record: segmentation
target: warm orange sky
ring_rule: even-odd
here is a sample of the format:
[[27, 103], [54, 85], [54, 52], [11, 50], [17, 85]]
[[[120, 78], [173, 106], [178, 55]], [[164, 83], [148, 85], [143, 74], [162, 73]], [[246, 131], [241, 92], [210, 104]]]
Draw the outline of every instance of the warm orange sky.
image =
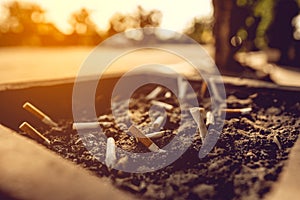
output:
[[[147, 10], [152, 9], [158, 9], [163, 13], [163, 17], [161, 27], [167, 29], [178, 31], [182, 31], [195, 16], [208, 16], [212, 14], [212, 9], [211, 0], [104, 0], [34, 0], [18, 0], [20, 1], [35, 2], [41, 6], [47, 13], [47, 20], [54, 22], [59, 29], [67, 33], [70, 28], [68, 21], [72, 12], [77, 11], [81, 8], [84, 7], [92, 12], [92, 20], [97, 24], [100, 29], [107, 29], [109, 18], [116, 12], [121, 12], [126, 13], [134, 11], [138, 5], [140, 5]], [[1, 3], [10, 2], [15, 0], [0, 0]]]

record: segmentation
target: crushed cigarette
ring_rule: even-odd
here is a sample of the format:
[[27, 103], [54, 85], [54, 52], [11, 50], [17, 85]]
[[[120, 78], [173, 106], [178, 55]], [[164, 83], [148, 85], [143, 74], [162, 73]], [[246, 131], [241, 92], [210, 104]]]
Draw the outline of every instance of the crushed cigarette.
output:
[[207, 84], [203, 81], [201, 86], [200, 93], [200, 98], [203, 99], [207, 90]]
[[147, 98], [148, 100], [156, 98], [160, 92], [161, 92], [163, 88], [159, 86], [157, 87], [151, 92], [146, 96], [146, 100]]
[[244, 115], [245, 114], [249, 114], [252, 110], [252, 108], [250, 107], [246, 107], [248, 108], [230, 108], [222, 109], [222, 112], [231, 113], [235, 113]]
[[165, 120], [165, 116], [160, 116], [158, 117], [157, 117], [153, 123], [153, 128], [157, 130], [160, 129], [160, 128]]
[[58, 124], [54, 122], [51, 118], [34, 106], [31, 103], [27, 102], [23, 105], [23, 107], [24, 109], [31, 113], [38, 118], [44, 123], [52, 127], [58, 127]]
[[151, 139], [155, 139], [163, 137], [165, 133], [165, 131], [158, 131], [160, 132], [155, 132], [146, 134], [147, 137]]
[[151, 102], [152, 104], [157, 106], [162, 107], [168, 110], [172, 110], [173, 109], [173, 105], [168, 104], [164, 102], [153, 100]]
[[106, 166], [109, 168], [113, 168], [115, 166], [117, 158], [116, 160], [116, 147], [114, 138], [110, 137], [107, 140], [106, 156], [105, 159]]
[[44, 136], [38, 131], [34, 128], [28, 123], [27, 122], [23, 122], [19, 127], [19, 129], [20, 129], [30, 136], [32, 138], [38, 141], [38, 142], [45, 143], [48, 145], [50, 145], [51, 144], [49, 139], [48, 139]]
[[188, 82], [184, 80], [183, 79], [180, 75], [177, 79], [178, 89], [178, 97], [179, 99], [183, 99], [185, 95], [187, 90]]
[[203, 116], [205, 111], [204, 108], [194, 107], [192, 108], [190, 108], [190, 112], [193, 118], [197, 124], [200, 134], [200, 136], [203, 142], [207, 134], [207, 129], [204, 122]]
[[209, 110], [206, 114], [206, 126], [213, 125], [215, 124], [215, 121], [213, 113], [210, 111]]
[[165, 151], [159, 148], [151, 139], [141, 132], [138, 128], [133, 125], [132, 124], [129, 128], [129, 130], [133, 135], [134, 136], [146, 147], [151, 151], [154, 152], [165, 152]]

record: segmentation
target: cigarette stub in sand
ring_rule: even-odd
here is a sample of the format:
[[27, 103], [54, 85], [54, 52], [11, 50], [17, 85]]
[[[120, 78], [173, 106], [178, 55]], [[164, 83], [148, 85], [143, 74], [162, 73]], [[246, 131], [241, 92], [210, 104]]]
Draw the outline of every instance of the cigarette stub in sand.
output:
[[166, 92], [164, 96], [166, 97], [164, 98], [171, 98], [172, 95], [170, 91]]
[[164, 150], [160, 149], [153, 141], [144, 134], [136, 127], [133, 125], [129, 127], [129, 130], [132, 134], [134, 136], [145, 146], [151, 151], [154, 152], [164, 152]]
[[162, 91], [162, 87], [159, 86], [157, 87], [151, 92], [146, 96], [146, 100], [147, 98], [148, 100], [156, 98], [161, 91]]
[[44, 123], [52, 127], [56, 127], [58, 126], [57, 123], [54, 122], [51, 118], [34, 106], [31, 103], [27, 102], [23, 105], [23, 107], [24, 109], [31, 113], [38, 118]]
[[183, 79], [181, 76], [177, 78], [178, 90], [178, 97], [179, 99], [183, 99], [185, 95], [187, 90], [188, 82], [184, 80]]
[[165, 117], [164, 116], [160, 116], [158, 117], [157, 117], [153, 123], [153, 128], [157, 130], [160, 128], [165, 120]]
[[212, 112], [210, 111], [209, 110], [206, 114], [206, 126], [213, 125], [215, 124], [214, 116]]
[[115, 166], [117, 158], [116, 160], [116, 147], [114, 138], [110, 137], [107, 140], [106, 156], [105, 161], [107, 167], [112, 168]]
[[38, 141], [38, 142], [45, 143], [48, 145], [50, 145], [50, 143], [49, 139], [48, 139], [39, 132], [29, 124], [27, 122], [23, 122], [19, 127], [19, 129], [20, 129], [27, 134], [32, 138]]
[[240, 114], [244, 115], [242, 114], [247, 114], [251, 112], [252, 110], [252, 108], [250, 107], [246, 107], [248, 108], [230, 108], [222, 109], [222, 111], [228, 113], [228, 114], [231, 113], [235, 114], [234, 113]]
[[163, 137], [165, 133], [165, 131], [158, 131], [160, 132], [155, 132], [146, 134], [147, 137], [151, 139], [155, 139]]
[[190, 109], [190, 112], [193, 118], [197, 124], [200, 134], [200, 136], [202, 140], [203, 142], [204, 140], [204, 139], [207, 133], [207, 129], [204, 122], [204, 118], [203, 116], [205, 111], [204, 108], [195, 107]]
[[168, 110], [172, 110], [173, 109], [173, 105], [168, 104], [160, 101], [152, 100], [151, 102], [152, 104], [157, 106], [162, 107]]
[[74, 131], [75, 129], [78, 130], [93, 129], [97, 129], [100, 125], [100, 123], [98, 122], [75, 122], [77, 123], [73, 123], [72, 127]]

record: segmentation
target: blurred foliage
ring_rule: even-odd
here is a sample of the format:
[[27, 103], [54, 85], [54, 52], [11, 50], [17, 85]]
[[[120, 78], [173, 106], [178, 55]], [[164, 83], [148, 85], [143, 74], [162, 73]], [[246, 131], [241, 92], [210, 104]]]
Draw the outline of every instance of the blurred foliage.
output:
[[[22, 3], [16, 2], [12, 2], [12, 3], [4, 5], [7, 14], [3, 21], [0, 25], [0, 46], [15, 45], [37, 45], [46, 44], [49, 42], [63, 39], [63, 36], [57, 29], [53, 24], [45, 22], [44, 11], [41, 7], [36, 4], [23, 2]], [[51, 38], [49, 36], [51, 32]]]
[[160, 25], [162, 17], [162, 13], [158, 10], [153, 10], [149, 11], [145, 10], [140, 6], [138, 6], [137, 10], [133, 13], [132, 14], [126, 13], [127, 14], [120, 13], [116, 13], [111, 17], [109, 22], [110, 26], [110, 27], [107, 33], [109, 36], [117, 33], [126, 31], [126, 30], [138, 28], [153, 27], [157, 27]]
[[194, 18], [193, 20], [188, 27], [184, 32], [186, 34], [190, 37], [196, 41], [201, 44], [206, 44], [213, 43], [214, 41], [212, 30], [213, 30], [213, 19], [211, 18]]
[[50, 23], [45, 20], [45, 11], [38, 5], [33, 3], [17, 1], [15, 1], [3, 5], [4, 9], [4, 14], [1, 15], [3, 19], [0, 23], [0, 46], [28, 45], [31, 46], [46, 46], [69, 45], [97, 45], [104, 39], [114, 34], [134, 28], [155, 27], [159, 26], [161, 22], [162, 14], [159, 10], [146, 10], [139, 6], [134, 13], [125, 13], [127, 14], [117, 13], [110, 18], [110, 28], [106, 31], [98, 30], [96, 24], [92, 21], [90, 16], [91, 12], [84, 8], [71, 14], [69, 22], [72, 27], [72, 32], [69, 34], [65, 34], [58, 30], [54, 24]]

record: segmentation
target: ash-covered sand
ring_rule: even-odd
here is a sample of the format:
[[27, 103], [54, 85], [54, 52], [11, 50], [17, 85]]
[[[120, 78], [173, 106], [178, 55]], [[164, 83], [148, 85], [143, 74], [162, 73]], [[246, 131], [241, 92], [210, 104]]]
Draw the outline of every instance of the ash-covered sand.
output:
[[[202, 143], [194, 121], [186, 121], [179, 130], [180, 113], [184, 118], [190, 115], [189, 110], [180, 110], [177, 100], [173, 94], [168, 99], [164, 96], [166, 89], [155, 99], [175, 106], [172, 110], [167, 111], [167, 122], [161, 130], [165, 130], [164, 137], [152, 140], [161, 148], [171, 141], [175, 135], [179, 135], [179, 139], [172, 141], [172, 152], [183, 148], [186, 141], [185, 133], [192, 129], [196, 130], [192, 144], [180, 158], [170, 165], [154, 172], [142, 173], [127, 173], [115, 170], [110, 170], [87, 151], [84, 146], [76, 131], [72, 130], [72, 120], [60, 120], [59, 124], [64, 127], [62, 132], [40, 128], [51, 141], [52, 145], [48, 147], [62, 156], [90, 170], [100, 177], [110, 177], [113, 184], [122, 189], [135, 194], [144, 199], [261, 199], [271, 188], [273, 183], [277, 181], [278, 177], [284, 166], [290, 151], [298, 136], [300, 124], [299, 116], [300, 110], [300, 104], [297, 97], [300, 93], [260, 89], [252, 89], [232, 86], [226, 88], [227, 96], [227, 107], [234, 108], [252, 107], [252, 113], [244, 115], [227, 115], [222, 132], [211, 131], [221, 136], [213, 149], [206, 157], [199, 159], [198, 154]], [[106, 115], [98, 116], [106, 136], [114, 138], [118, 147], [126, 151], [138, 153], [138, 157], [143, 158], [143, 152], [149, 151], [124, 129], [124, 123], [130, 117], [145, 134], [153, 131], [149, 126], [151, 119], [148, 111], [151, 105], [150, 100], [145, 100], [145, 96], [157, 86], [147, 85], [136, 91], [130, 103], [130, 112], [115, 120], [109, 110]], [[88, 129], [85, 136], [87, 144], [92, 150], [93, 154], [104, 160], [106, 148], [106, 137], [102, 134]], [[117, 151], [117, 159], [125, 161], [118, 164], [123, 167], [132, 162], [136, 162], [137, 157], [127, 155], [123, 152]], [[210, 99], [207, 94], [205, 99], [198, 98], [199, 104], [209, 110], [210, 108]], [[115, 100], [114, 109], [121, 112], [124, 107], [124, 100]], [[170, 152], [153, 154], [153, 160], [144, 160], [143, 163], [150, 163], [158, 157], [163, 156], [167, 157]], [[201, 84], [193, 81], [192, 85], [195, 91], [200, 91]]]

